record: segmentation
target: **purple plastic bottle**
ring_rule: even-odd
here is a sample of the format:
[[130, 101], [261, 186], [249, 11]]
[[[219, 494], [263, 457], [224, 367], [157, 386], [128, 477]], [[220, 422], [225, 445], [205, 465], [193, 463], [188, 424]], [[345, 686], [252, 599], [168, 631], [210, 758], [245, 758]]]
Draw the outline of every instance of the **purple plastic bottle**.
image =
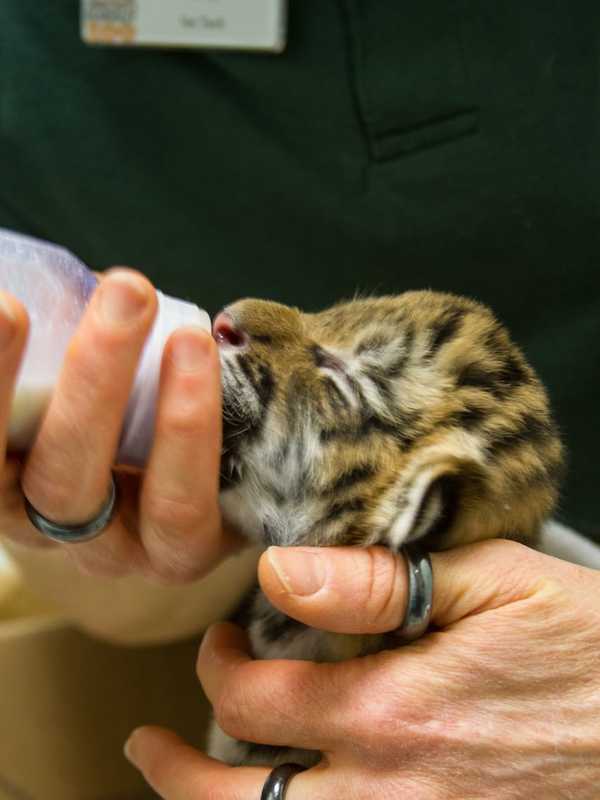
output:
[[[81, 261], [64, 248], [0, 228], [0, 288], [17, 297], [27, 309], [30, 319], [30, 333], [17, 381], [9, 423], [8, 442], [10, 449], [26, 451], [32, 443], [57, 379], [68, 343], [97, 284], [97, 278]], [[123, 426], [116, 462], [141, 467], [147, 462], [153, 437], [161, 357], [168, 336], [176, 329], [184, 325], [199, 326], [210, 332], [210, 319], [207, 313], [191, 303], [167, 296], [157, 290], [158, 312], [140, 359]]]

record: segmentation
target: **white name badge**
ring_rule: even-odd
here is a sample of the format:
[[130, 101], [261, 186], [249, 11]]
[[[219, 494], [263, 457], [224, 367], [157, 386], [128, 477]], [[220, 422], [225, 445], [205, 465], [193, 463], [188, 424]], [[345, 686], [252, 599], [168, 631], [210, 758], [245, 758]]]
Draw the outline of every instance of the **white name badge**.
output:
[[263, 50], [282, 52], [286, 42], [286, 22], [287, 0], [81, 0], [81, 36], [86, 43], [98, 45], [203, 48], [221, 48], [245, 50]]

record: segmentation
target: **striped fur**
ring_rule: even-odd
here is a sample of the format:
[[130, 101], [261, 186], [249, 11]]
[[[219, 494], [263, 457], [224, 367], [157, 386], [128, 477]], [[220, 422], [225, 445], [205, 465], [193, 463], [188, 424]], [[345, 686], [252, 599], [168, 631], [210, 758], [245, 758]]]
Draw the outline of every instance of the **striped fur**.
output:
[[[423, 291], [387, 297], [354, 300], [313, 315], [267, 301], [242, 300], [226, 311], [248, 338], [244, 346], [221, 348], [224, 420], [221, 502], [224, 514], [252, 540], [276, 545], [384, 545], [396, 550], [404, 543], [419, 539], [432, 551], [493, 537], [511, 537], [534, 545], [541, 525], [555, 506], [564, 455], [543, 386], [506, 331], [485, 306], [459, 296]], [[370, 637], [342, 637], [307, 629], [273, 609], [258, 591], [247, 612], [247, 625], [257, 657], [337, 660], [375, 649], [383, 643]], [[274, 759], [272, 748], [261, 753], [260, 747], [234, 742], [215, 728], [210, 752], [233, 763], [273, 763], [290, 759], [287, 750]], [[304, 762], [313, 764], [317, 755], [306, 753]]]

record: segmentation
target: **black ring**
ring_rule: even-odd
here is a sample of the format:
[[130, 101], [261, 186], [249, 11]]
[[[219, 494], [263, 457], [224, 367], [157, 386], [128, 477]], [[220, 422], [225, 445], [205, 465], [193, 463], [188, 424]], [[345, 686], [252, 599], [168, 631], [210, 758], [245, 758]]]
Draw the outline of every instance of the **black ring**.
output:
[[38, 531], [51, 540], [63, 543], [76, 543], [89, 541], [97, 536], [107, 527], [111, 520], [117, 503], [117, 489], [114, 477], [111, 472], [111, 482], [108, 499], [97, 516], [87, 522], [80, 525], [62, 525], [42, 516], [24, 495], [25, 510], [31, 522]]
[[261, 793], [261, 800], [284, 800], [287, 786], [292, 777], [300, 772], [305, 771], [307, 767], [292, 763], [286, 763], [273, 769], [267, 778]]

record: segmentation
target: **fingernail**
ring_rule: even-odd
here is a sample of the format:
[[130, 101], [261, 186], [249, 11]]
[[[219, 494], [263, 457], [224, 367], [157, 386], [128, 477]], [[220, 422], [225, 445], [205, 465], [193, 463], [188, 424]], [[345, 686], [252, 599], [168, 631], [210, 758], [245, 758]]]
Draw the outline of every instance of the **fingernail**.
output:
[[101, 315], [106, 323], [119, 325], [129, 323], [139, 317], [148, 304], [148, 295], [139, 278], [124, 271], [117, 271], [108, 275], [102, 282], [99, 289], [98, 307]]
[[128, 739], [125, 743], [123, 750], [124, 754], [127, 759], [128, 760], [133, 763], [133, 758], [131, 748], [131, 739]]
[[195, 372], [202, 368], [206, 363], [212, 338], [203, 329], [199, 328], [188, 327], [179, 330], [173, 334], [171, 345], [171, 357], [176, 367], [183, 372]]
[[128, 739], [125, 743], [123, 748], [123, 752], [128, 761], [135, 764], [135, 758], [133, 750], [133, 740], [135, 731], [130, 734]]
[[291, 594], [306, 596], [314, 594], [320, 590], [324, 585], [326, 574], [321, 554], [316, 553], [296, 548], [292, 550], [272, 546], [267, 549], [267, 556], [285, 591]]
[[0, 349], [6, 348], [12, 341], [14, 337], [16, 329], [14, 315], [7, 301], [0, 295]]

